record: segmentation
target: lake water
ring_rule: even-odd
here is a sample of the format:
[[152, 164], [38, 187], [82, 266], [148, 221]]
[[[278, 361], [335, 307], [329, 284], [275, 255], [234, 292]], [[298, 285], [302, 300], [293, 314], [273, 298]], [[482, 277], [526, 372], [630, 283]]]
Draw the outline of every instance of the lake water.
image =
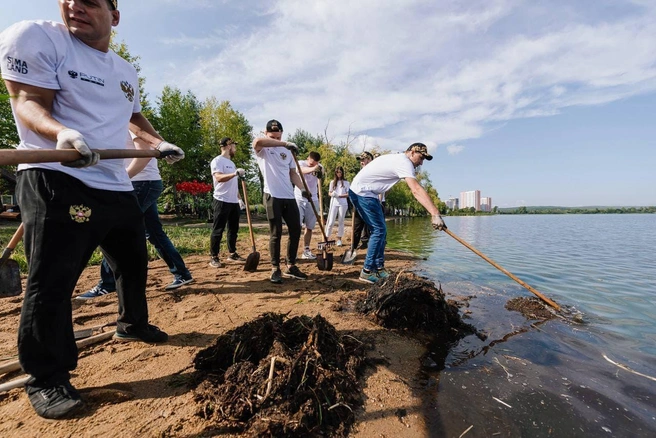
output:
[[[510, 298], [532, 294], [445, 233], [432, 231], [428, 219], [396, 219], [388, 224], [388, 247], [410, 251], [425, 258], [418, 266], [422, 274], [439, 283], [448, 297], [470, 297], [467, 321], [488, 335], [487, 341], [469, 335], [452, 349], [444, 364], [445, 369], [431, 378], [437, 380], [437, 405], [434, 411], [436, 436], [457, 436], [471, 425], [469, 436], [656, 436], [656, 215], [508, 215], [444, 218], [450, 230], [503, 267], [566, 309], [569, 316], [538, 324], [502, 307]], [[578, 321], [570, 316], [579, 312], [582, 319]]]

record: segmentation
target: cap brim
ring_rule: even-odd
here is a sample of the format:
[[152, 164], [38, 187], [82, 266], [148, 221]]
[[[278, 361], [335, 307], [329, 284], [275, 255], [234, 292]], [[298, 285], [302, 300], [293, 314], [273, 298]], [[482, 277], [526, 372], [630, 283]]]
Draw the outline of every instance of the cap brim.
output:
[[424, 154], [426, 155], [423, 155], [425, 159], [430, 161], [431, 160], [433, 159], [433, 156], [428, 154]]

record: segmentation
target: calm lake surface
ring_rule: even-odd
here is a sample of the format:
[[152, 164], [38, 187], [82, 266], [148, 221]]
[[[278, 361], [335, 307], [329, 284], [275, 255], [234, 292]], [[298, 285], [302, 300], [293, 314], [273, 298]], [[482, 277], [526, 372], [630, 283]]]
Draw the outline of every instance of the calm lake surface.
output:
[[[418, 264], [422, 274], [439, 283], [448, 297], [469, 297], [466, 320], [489, 337], [484, 341], [472, 335], [462, 340], [443, 361], [444, 370], [430, 378], [438, 382], [435, 436], [457, 436], [473, 424], [466, 436], [656, 436], [656, 214], [611, 215], [502, 215], [482, 217], [445, 217], [450, 230], [503, 267], [566, 309], [570, 316], [538, 324], [502, 307], [510, 298], [532, 294], [445, 233], [431, 231], [428, 219], [397, 219], [388, 223], [388, 247], [410, 251], [426, 259]], [[580, 319], [571, 318], [579, 312]]]

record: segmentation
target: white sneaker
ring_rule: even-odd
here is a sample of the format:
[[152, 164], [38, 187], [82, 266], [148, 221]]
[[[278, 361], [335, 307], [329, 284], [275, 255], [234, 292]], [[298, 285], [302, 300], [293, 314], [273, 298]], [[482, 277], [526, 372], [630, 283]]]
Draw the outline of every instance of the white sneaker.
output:
[[338, 239], [336, 243], [337, 248], [338, 247], [341, 247], [342, 246], [342, 242], [341, 239]]
[[316, 257], [309, 249], [305, 249], [301, 256], [302, 259], [315, 260], [316, 258]]

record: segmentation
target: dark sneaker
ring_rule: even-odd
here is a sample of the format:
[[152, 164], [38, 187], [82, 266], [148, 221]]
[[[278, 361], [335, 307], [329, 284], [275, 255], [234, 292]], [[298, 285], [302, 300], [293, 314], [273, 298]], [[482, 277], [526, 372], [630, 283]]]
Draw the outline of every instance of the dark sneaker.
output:
[[223, 266], [218, 257], [212, 257], [210, 263], [209, 261], [209, 266], [216, 268], [220, 268]]
[[238, 263], [244, 263], [246, 260], [238, 254], [236, 252], [229, 255], [226, 260], [229, 262]]
[[294, 266], [289, 267], [283, 272], [283, 276], [285, 277], [298, 279], [302, 280], [306, 280], [308, 277], [306, 274], [302, 273], [298, 267], [294, 265]]
[[377, 283], [380, 279], [380, 278], [376, 272], [370, 271], [372, 272], [367, 272], [363, 269], [360, 274], [358, 279], [366, 283], [373, 284]]
[[173, 282], [166, 286], [164, 290], [173, 290], [190, 283], [194, 282], [194, 279], [192, 278], [185, 279], [181, 277], [176, 277]]
[[128, 333], [117, 329], [113, 337], [115, 339], [125, 341], [140, 341], [148, 343], [160, 343], [168, 341], [168, 335], [156, 326], [149, 324], [142, 328], [131, 327]]
[[362, 241], [360, 245], [359, 244], [358, 249], [367, 249], [368, 247], [368, 242], [366, 241]]
[[384, 280], [388, 278], [389, 274], [385, 268], [382, 268], [378, 270], [377, 273], [380, 279]]
[[277, 270], [273, 270], [270, 277], [270, 281], [273, 283], [278, 284], [282, 283], [281, 270], [279, 269], [275, 269]]
[[80, 300], [87, 300], [103, 296], [112, 293], [116, 292], [115, 290], [111, 291], [107, 290], [97, 285], [90, 290], [74, 298]]
[[58, 419], [69, 415], [81, 408], [84, 404], [77, 390], [68, 382], [45, 388], [34, 386], [29, 380], [25, 387], [31, 405], [39, 416], [49, 419]]

